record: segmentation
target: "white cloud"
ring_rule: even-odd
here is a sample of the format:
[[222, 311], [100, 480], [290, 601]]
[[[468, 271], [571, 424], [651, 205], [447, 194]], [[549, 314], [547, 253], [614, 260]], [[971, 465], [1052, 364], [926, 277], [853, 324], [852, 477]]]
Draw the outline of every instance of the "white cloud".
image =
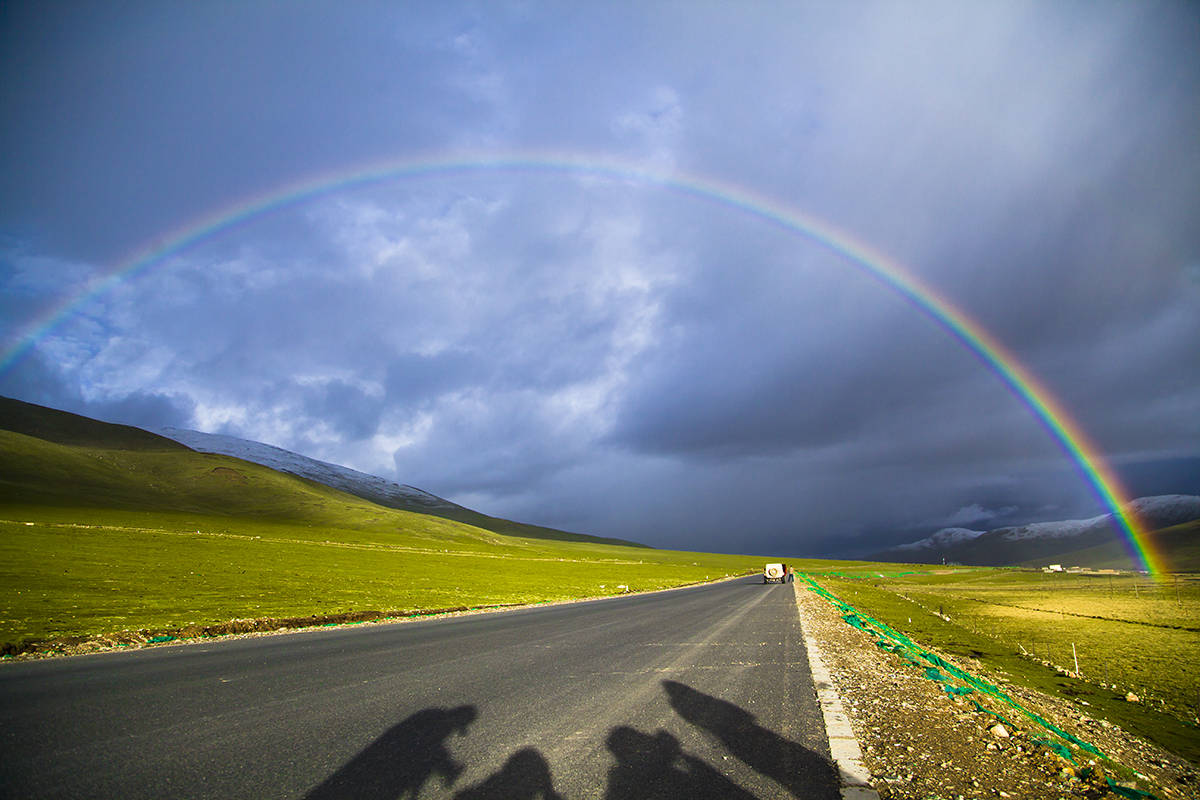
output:
[[668, 86], [658, 86], [651, 91], [646, 99], [635, 107], [618, 114], [612, 123], [612, 128], [619, 138], [633, 140], [640, 155], [660, 167], [673, 167], [677, 161], [676, 151], [684, 135], [684, 110], [682, 100], [677, 91]]

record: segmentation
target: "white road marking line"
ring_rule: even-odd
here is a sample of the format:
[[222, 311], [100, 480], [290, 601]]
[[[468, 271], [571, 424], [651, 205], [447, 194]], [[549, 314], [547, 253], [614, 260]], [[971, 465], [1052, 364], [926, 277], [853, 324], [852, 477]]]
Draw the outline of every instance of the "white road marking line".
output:
[[793, 583], [801, 626], [801, 631], [808, 655], [810, 668], [822, 712], [831, 755], [839, 771], [842, 800], [879, 800], [879, 795], [870, 785], [871, 774], [863, 763], [861, 750], [816, 643], [810, 638], [805, 628], [803, 611], [799, 603], [799, 586]]

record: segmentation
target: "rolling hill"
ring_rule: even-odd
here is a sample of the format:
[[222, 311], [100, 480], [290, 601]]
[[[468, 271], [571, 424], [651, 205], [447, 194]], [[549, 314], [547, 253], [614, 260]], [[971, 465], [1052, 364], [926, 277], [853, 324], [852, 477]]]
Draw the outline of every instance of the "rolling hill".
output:
[[743, 556], [669, 551], [490, 518], [427, 495], [425, 505], [489, 524], [487, 528], [426, 511], [388, 507], [311, 479], [226, 455], [199, 452], [165, 437], [11, 400], [0, 401], [0, 587], [0, 653], [56, 648], [72, 637], [107, 637], [104, 641], [134, 644], [169, 637], [427, 613], [433, 610], [555, 601], [669, 587], [761, 569], [761, 559]]
[[[7, 457], [0, 460], [0, 502], [85, 505], [98, 508], [189, 511], [227, 516], [233, 514], [276, 515], [289, 520], [342, 494], [370, 504], [450, 520], [505, 536], [641, 547], [645, 546], [624, 540], [579, 534], [492, 517], [416, 489], [266, 445], [235, 438], [174, 429], [160, 435], [134, 427], [103, 422], [9, 398], [0, 398], [0, 441]], [[338, 515], [348, 507], [344, 497]]]
[[0, 429], [63, 445], [120, 450], [179, 452], [191, 449], [175, 441], [135, 427], [100, 422], [86, 417], [0, 396]]
[[[1169, 570], [1176, 572], [1200, 572], [1200, 518], [1149, 532], [1147, 536], [1151, 552], [1163, 554]], [[1061, 553], [1056, 556], [1063, 565], [1076, 565], [1099, 569], [1129, 569], [1130, 557], [1123, 542], [1111, 540], [1103, 543]], [[1021, 566], [1044, 566], [1044, 560], [1025, 561]]]
[[[1041, 522], [982, 531], [959, 528], [942, 529], [929, 537], [875, 554], [872, 559], [881, 561], [939, 563], [943, 561], [979, 566], [1044, 565], [1051, 560], [1065, 564], [1102, 568], [1133, 568], [1133, 562], [1116, 530], [1111, 513], [1087, 519]], [[1200, 545], [1195, 522], [1200, 521], [1200, 497], [1189, 495], [1165, 495], [1140, 498], [1129, 503], [1124, 510], [1135, 514], [1149, 531], [1148, 538], [1154, 551], [1161, 553], [1172, 570], [1192, 570], [1200, 568], [1196, 555]]]
[[584, 535], [492, 517], [454, 503], [412, 486], [400, 484], [346, 467], [321, 461], [273, 446], [234, 437], [175, 428], [163, 428], [159, 433], [198, 452], [227, 455], [320, 483], [385, 507], [431, 515], [464, 523], [504, 535], [572, 541], [592, 541], [639, 547], [643, 545], [625, 540]]

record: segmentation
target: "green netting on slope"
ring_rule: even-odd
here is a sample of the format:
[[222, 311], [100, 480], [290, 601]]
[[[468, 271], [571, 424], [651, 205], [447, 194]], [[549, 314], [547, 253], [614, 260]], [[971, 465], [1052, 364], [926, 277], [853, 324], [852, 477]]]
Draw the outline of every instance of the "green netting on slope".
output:
[[[802, 577], [808, 582], [810, 590], [823, 597], [841, 611], [843, 620], [875, 637], [877, 646], [895, 653], [913, 666], [923, 669], [926, 678], [940, 682], [947, 693], [953, 695], [966, 695], [977, 691], [994, 698], [1019, 711], [1062, 740], [1112, 763], [1111, 759], [1097, 748], [1067, 732], [1026, 708], [996, 686], [972, 675], [917, 644], [906, 635], [867, 615], [822, 587], [810, 576], [806, 574]], [[1156, 795], [1117, 783], [1107, 776], [1106, 782], [1110, 791], [1129, 800], [1158, 800]], [[1031, 740], [1051, 750], [1061, 757], [1074, 763], [1078, 763], [1066, 745], [1047, 736], [1032, 736]], [[968, 698], [977, 709], [1013, 726], [1007, 717]], [[956, 685], [955, 679], [963, 684]]]
[[[1061, 739], [1083, 750], [1106, 760], [1111, 760], [1096, 747], [1063, 730], [1034, 712], [1027, 709], [996, 686], [970, 674], [919, 645], [904, 634], [873, 618], [824, 589], [811, 576], [803, 575], [810, 590], [823, 597], [841, 611], [843, 620], [875, 637], [877, 646], [893, 652], [914, 666], [924, 669], [926, 678], [940, 682], [947, 693], [954, 695], [965, 695], [976, 691], [996, 699], [1019, 711]], [[1074, 762], [1069, 750], [1060, 745], [1051, 749]], [[975, 702], [977, 708], [1007, 721], [1003, 716], [987, 709]]]
[[1152, 800], [1158, 800], [1157, 796], [1151, 793], [1118, 784], [1110, 778], [1106, 778], [1106, 782], [1110, 790], [1117, 794], [1130, 800], [1141, 800], [1144, 798], [1148, 798]]

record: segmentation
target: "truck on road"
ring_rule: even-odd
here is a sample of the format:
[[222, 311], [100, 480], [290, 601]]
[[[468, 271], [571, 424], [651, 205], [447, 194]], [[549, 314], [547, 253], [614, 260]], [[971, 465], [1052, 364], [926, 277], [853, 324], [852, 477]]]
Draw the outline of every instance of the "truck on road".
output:
[[774, 582], [783, 583], [794, 580], [794, 573], [792, 568], [784, 563], [769, 563], [765, 565], [763, 573], [763, 584]]

